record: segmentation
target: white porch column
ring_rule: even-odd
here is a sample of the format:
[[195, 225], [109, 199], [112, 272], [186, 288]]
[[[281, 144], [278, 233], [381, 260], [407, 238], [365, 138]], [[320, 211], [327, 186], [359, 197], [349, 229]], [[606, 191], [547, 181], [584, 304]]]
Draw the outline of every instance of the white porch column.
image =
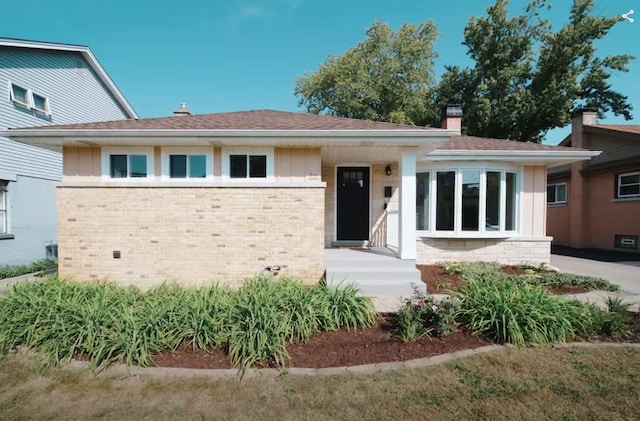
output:
[[401, 175], [399, 209], [400, 215], [399, 222], [400, 228], [399, 237], [399, 255], [401, 259], [416, 259], [417, 256], [416, 251], [416, 154], [414, 149], [404, 149], [401, 154], [400, 167], [400, 177]]

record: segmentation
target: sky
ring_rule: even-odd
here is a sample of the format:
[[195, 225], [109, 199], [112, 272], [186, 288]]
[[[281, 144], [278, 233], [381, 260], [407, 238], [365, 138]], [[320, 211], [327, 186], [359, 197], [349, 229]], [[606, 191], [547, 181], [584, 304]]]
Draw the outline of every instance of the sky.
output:
[[[472, 16], [482, 16], [494, 0], [226, 0], [192, 1], [160, 0], [0, 0], [0, 14], [4, 17], [0, 26], [0, 37], [85, 45], [90, 48], [141, 118], [169, 116], [183, 101], [196, 114], [259, 109], [302, 111], [293, 92], [296, 77], [314, 72], [329, 54], [341, 54], [364, 39], [366, 29], [377, 19], [397, 28], [404, 23], [418, 23], [433, 19], [441, 32], [434, 48], [439, 54], [435, 74], [440, 75], [446, 65], [471, 65], [462, 44], [464, 27]], [[615, 26], [605, 39], [596, 44], [599, 54], [630, 54], [640, 57], [640, 0], [596, 0], [595, 14], [615, 16], [637, 9], [633, 24], [625, 20]], [[633, 60], [629, 73], [615, 73], [610, 80], [614, 88], [628, 96], [635, 110], [633, 123], [640, 124], [640, 61]], [[559, 25], [568, 18], [571, 0], [555, 0], [549, 16], [553, 24]], [[569, 128], [555, 129], [546, 136], [545, 143], [556, 144], [570, 132]], [[512, 0], [508, 7], [512, 15], [521, 11], [528, 0]], [[599, 122], [612, 124], [625, 122], [624, 118], [611, 115]]]

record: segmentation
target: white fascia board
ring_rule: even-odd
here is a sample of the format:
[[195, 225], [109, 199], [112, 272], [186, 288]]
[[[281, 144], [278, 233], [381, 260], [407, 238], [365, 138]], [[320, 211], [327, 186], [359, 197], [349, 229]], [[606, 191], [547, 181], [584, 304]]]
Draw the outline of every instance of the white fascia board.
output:
[[310, 146], [363, 146], [380, 144], [400, 146], [418, 147], [424, 145], [443, 144], [450, 140], [446, 132], [425, 130], [397, 131], [372, 131], [354, 130], [350, 131], [284, 130], [241, 130], [149, 130], [141, 131], [119, 130], [84, 130], [10, 129], [8, 133], [13, 140], [34, 145], [60, 146], [79, 143], [99, 145], [151, 145], [169, 142], [177, 142], [181, 144], [224, 146], [228, 145], [249, 144], [256, 146], [283, 146], [304, 144]]
[[14, 47], [47, 50], [74, 52], [80, 53], [88, 63], [101, 81], [115, 98], [118, 103], [126, 112], [130, 118], [137, 119], [138, 115], [120, 91], [96, 58], [91, 51], [89, 47], [80, 45], [64, 44], [53, 43], [13, 39], [0, 38], [0, 46]]
[[419, 161], [448, 161], [453, 160], [464, 161], [489, 160], [528, 163], [534, 163], [559, 165], [583, 160], [587, 160], [599, 155], [602, 151], [514, 151], [510, 150], [498, 151], [487, 151], [481, 150], [477, 151], [443, 150], [436, 150], [420, 158]]

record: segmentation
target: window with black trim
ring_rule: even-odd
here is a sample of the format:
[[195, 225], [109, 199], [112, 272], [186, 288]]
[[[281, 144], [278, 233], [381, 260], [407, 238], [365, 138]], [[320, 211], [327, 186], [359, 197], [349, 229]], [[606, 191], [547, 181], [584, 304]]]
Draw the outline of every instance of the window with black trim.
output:
[[632, 172], [624, 173], [617, 174], [616, 179], [616, 198], [636, 198], [640, 197], [640, 171], [636, 171]]
[[547, 204], [567, 204], [567, 183], [556, 183], [554, 184], [547, 184]]
[[230, 178], [267, 178], [267, 155], [249, 155], [231, 154], [229, 157], [229, 174]]

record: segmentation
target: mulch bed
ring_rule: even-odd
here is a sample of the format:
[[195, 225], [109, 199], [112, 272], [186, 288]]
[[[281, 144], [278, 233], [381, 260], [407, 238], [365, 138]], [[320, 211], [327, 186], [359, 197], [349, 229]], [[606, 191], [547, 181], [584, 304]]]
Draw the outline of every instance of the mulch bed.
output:
[[[287, 350], [291, 358], [287, 366], [292, 367], [317, 368], [334, 367], [400, 361], [429, 357], [451, 352], [481, 347], [493, 343], [486, 339], [470, 335], [462, 331], [458, 331], [446, 336], [430, 338], [424, 337], [415, 342], [403, 342], [392, 334], [394, 316], [388, 314], [382, 316], [378, 324], [372, 327], [363, 329], [345, 329], [335, 332], [319, 332], [305, 343], [287, 344]], [[163, 367], [173, 367], [214, 369], [232, 368], [224, 351], [219, 350], [209, 353], [194, 351], [188, 343], [182, 343], [175, 352], [163, 352], [152, 357], [157, 365]]]
[[[429, 357], [446, 353], [476, 348], [494, 343], [488, 339], [471, 335], [461, 330], [442, 337], [424, 337], [415, 342], [403, 342], [393, 334], [394, 314], [384, 314], [375, 326], [363, 329], [345, 329], [335, 332], [319, 332], [304, 343], [288, 344], [287, 348], [290, 358], [287, 366], [294, 367], [318, 368], [346, 366], [401, 361]], [[190, 343], [184, 342], [173, 352], [168, 351], [153, 355], [156, 366], [208, 369], [227, 369], [232, 368], [224, 351], [219, 349], [209, 353], [193, 350]], [[447, 294], [450, 290], [462, 288], [463, 284], [458, 274], [448, 274], [438, 265], [418, 265], [422, 280], [426, 283], [429, 294]], [[565, 294], [587, 292], [585, 288], [571, 287], [548, 288], [549, 292], [556, 294]], [[509, 274], [522, 274], [524, 270], [515, 266], [504, 266], [503, 271]], [[608, 340], [604, 337], [595, 339]]]
[[[418, 270], [421, 272], [421, 279], [427, 286], [427, 290], [429, 294], [448, 294], [450, 291], [462, 288], [464, 285], [460, 280], [460, 274], [448, 274], [440, 265], [417, 265]], [[588, 289], [580, 287], [548, 287], [547, 291], [553, 294], [575, 294], [588, 292]], [[516, 266], [504, 266], [500, 269], [505, 273], [513, 275], [520, 275], [524, 273], [523, 269]]]

